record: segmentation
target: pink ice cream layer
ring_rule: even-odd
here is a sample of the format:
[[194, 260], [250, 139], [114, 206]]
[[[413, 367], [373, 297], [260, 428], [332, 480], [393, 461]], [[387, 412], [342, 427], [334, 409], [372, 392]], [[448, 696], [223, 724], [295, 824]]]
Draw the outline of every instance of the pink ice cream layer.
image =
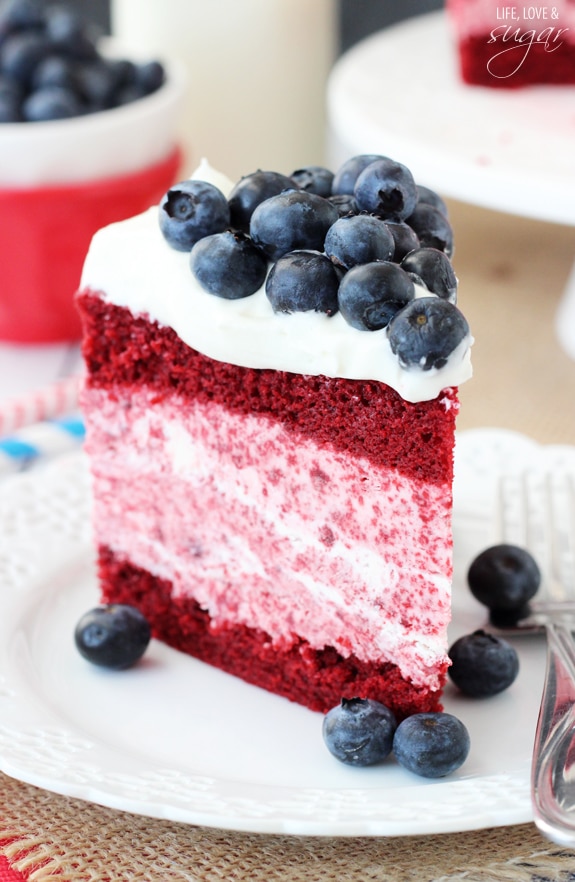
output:
[[413, 683], [438, 688], [437, 667], [445, 662], [446, 630], [450, 614], [451, 553], [451, 488], [414, 481], [392, 469], [376, 468], [368, 460], [316, 445], [311, 438], [286, 432], [281, 422], [269, 417], [233, 413], [218, 404], [183, 401], [177, 395], [158, 404], [151, 391], [86, 390], [83, 405], [88, 427], [87, 445], [95, 485], [94, 522], [97, 542], [158, 577], [172, 582], [174, 596], [193, 597], [209, 614], [214, 624], [239, 623], [266, 631], [274, 643], [289, 644], [299, 635], [315, 649], [334, 646], [344, 658], [354, 653], [361, 661], [394, 662]]

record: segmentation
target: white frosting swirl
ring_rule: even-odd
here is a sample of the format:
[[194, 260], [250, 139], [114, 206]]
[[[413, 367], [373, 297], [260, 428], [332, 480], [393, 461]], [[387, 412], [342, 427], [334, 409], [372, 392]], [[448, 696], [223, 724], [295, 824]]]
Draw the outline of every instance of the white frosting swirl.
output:
[[[471, 377], [470, 347], [474, 339], [469, 335], [454, 351], [443, 368], [424, 371], [418, 367], [402, 368], [391, 350], [385, 329], [369, 333], [352, 328], [339, 313], [331, 317], [313, 311], [288, 315], [274, 313], [263, 288], [250, 297], [238, 300], [225, 300], [205, 292], [191, 273], [188, 254], [172, 250], [160, 233], [156, 206], [139, 216], [104, 228], [95, 235], [84, 265], [81, 288], [99, 292], [104, 299], [172, 328], [187, 345], [214, 359], [246, 367], [274, 369], [302, 374], [380, 381], [394, 388], [405, 400], [413, 402], [433, 399], [446, 387], [459, 385]], [[192, 177], [212, 182], [228, 195], [232, 185], [228, 179], [212, 170], [204, 161]]]

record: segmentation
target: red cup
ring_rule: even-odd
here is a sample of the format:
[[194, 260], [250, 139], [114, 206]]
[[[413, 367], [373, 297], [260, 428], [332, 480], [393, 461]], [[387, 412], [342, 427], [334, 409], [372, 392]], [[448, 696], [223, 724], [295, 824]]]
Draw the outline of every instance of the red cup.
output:
[[79, 285], [83, 263], [92, 237], [99, 228], [142, 212], [159, 201], [165, 192], [176, 180], [181, 162], [179, 148], [174, 148], [165, 159], [135, 173], [75, 184], [13, 189], [0, 188], [0, 340], [24, 343], [46, 343], [78, 340], [81, 336], [80, 321], [74, 305], [74, 295]]
[[[80, 282], [83, 264], [93, 235], [104, 226], [142, 212], [157, 203], [179, 176], [183, 157], [177, 145], [182, 109], [187, 86], [185, 74], [172, 62], [164, 62], [166, 81], [156, 92], [116, 108], [69, 119], [30, 123], [5, 123], [0, 125], [0, 340], [15, 343], [54, 343], [80, 340], [82, 330], [73, 299]], [[101, 47], [110, 55], [125, 57], [113, 40]]]

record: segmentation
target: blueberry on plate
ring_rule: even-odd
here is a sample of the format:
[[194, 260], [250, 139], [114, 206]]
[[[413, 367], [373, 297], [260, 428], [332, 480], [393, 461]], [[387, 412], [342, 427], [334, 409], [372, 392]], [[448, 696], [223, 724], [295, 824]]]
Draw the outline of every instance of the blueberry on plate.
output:
[[386, 158], [379, 154], [361, 154], [352, 157], [343, 163], [334, 176], [332, 184], [332, 195], [353, 194], [356, 181], [360, 173], [372, 162]]
[[417, 713], [404, 719], [398, 726], [393, 739], [393, 750], [395, 757], [400, 765], [415, 774], [428, 778], [439, 778], [450, 774], [461, 766], [467, 758], [470, 748], [469, 734], [464, 724], [456, 717], [450, 714], [441, 712]]
[[325, 744], [332, 755], [345, 764], [356, 766], [367, 766], [381, 762], [390, 754], [397, 723], [393, 712], [383, 704], [371, 699], [352, 698], [342, 699], [341, 704], [331, 709], [324, 717], [322, 730]]
[[392, 351], [397, 357], [402, 367], [409, 369], [416, 367], [425, 371], [433, 368], [440, 369], [446, 365], [450, 356], [457, 347], [469, 334], [469, 327], [465, 318], [456, 306], [447, 301], [434, 296], [425, 296], [412, 301], [394, 316], [388, 327], [388, 336]]
[[296, 185], [292, 179], [278, 172], [259, 170], [242, 177], [232, 190], [228, 198], [231, 222], [232, 227], [248, 233], [252, 214], [256, 207], [263, 201], [288, 189], [293, 189]]
[[346, 273], [340, 284], [338, 295], [339, 308], [346, 321], [353, 327], [359, 330], [375, 331], [387, 326], [393, 318], [397, 314], [415, 297], [415, 288], [409, 276], [397, 265], [388, 261], [376, 261], [355, 266]]
[[349, 215], [339, 218], [329, 229], [325, 238], [324, 249], [327, 256], [337, 265], [347, 269], [358, 264], [363, 264], [378, 260], [387, 261], [392, 257], [395, 247], [393, 237], [384, 221], [375, 216], [363, 213]]
[[332, 192], [332, 184], [334, 176], [332, 171], [322, 166], [311, 165], [294, 171], [290, 176], [291, 180], [295, 183], [298, 188], [324, 197], [329, 197]]
[[415, 207], [413, 211], [407, 218], [407, 222], [419, 237], [421, 247], [431, 247], [445, 252], [449, 258], [453, 253], [453, 230], [445, 215], [429, 204], [420, 202]]
[[245, 234], [238, 231], [227, 230], [201, 239], [193, 246], [190, 256], [190, 266], [194, 275], [204, 290], [216, 296], [226, 299], [239, 299], [252, 295], [263, 285], [267, 271], [267, 261], [262, 253]]
[[197, 240], [214, 233], [222, 232], [230, 225], [230, 214], [227, 200], [220, 190], [212, 184], [198, 180], [185, 180], [171, 187], [160, 201], [159, 217], [160, 229], [169, 245], [176, 250], [189, 251]]
[[145, 616], [135, 607], [124, 604], [107, 604], [95, 608], [84, 614], [77, 623], [74, 635], [76, 647], [82, 656], [95, 665], [117, 670], [125, 669], [135, 664], [143, 655], [150, 641], [151, 629]]
[[520, 621], [530, 615], [532, 611], [529, 602], [519, 607], [510, 609], [495, 608], [489, 609], [489, 621], [492, 626], [502, 631], [509, 629], [515, 629]]
[[519, 661], [517, 651], [505, 640], [480, 629], [470, 634], [462, 636], [452, 644], [448, 652], [452, 663], [448, 670], [449, 677], [462, 693], [471, 697], [486, 697], [495, 695], [507, 689], [516, 679], [519, 669]]
[[403, 221], [413, 213], [417, 203], [417, 188], [411, 172], [406, 166], [389, 158], [384, 158], [375, 161], [368, 165], [357, 178], [354, 190], [354, 196], [360, 211], [364, 210], [386, 219]]
[[283, 256], [272, 266], [266, 281], [266, 295], [275, 313], [287, 313], [312, 311], [323, 312], [330, 317], [338, 311], [338, 289], [341, 275], [324, 253], [310, 250], [296, 250]]
[[540, 570], [532, 555], [525, 549], [516, 545], [503, 543], [489, 547], [480, 553], [472, 562], [469, 568], [467, 578], [471, 592], [478, 601], [496, 613], [507, 611], [516, 620], [528, 614], [528, 604], [538, 590], [541, 580]]
[[452, 303], [456, 303], [458, 282], [451, 262], [444, 252], [434, 248], [426, 247], [413, 250], [404, 257], [400, 264], [405, 271], [421, 279], [425, 288], [442, 299], [448, 300]]
[[250, 225], [250, 235], [256, 245], [262, 249], [269, 259], [274, 260], [291, 251], [303, 249], [323, 251], [325, 238], [330, 226], [340, 217], [337, 208], [325, 198], [303, 191], [292, 189], [270, 198], [259, 204], [252, 214]]

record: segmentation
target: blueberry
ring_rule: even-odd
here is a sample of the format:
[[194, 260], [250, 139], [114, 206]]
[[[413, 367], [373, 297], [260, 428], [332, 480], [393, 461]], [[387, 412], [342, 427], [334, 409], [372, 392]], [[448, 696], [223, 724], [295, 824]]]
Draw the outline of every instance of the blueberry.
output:
[[12, 95], [0, 93], [0, 123], [14, 123], [23, 121], [22, 119], [20, 107], [20, 102]]
[[521, 620], [527, 617], [531, 614], [531, 607], [529, 602], [517, 608], [509, 609], [494, 608], [489, 610], [489, 620], [492, 626], [501, 630], [515, 628]]
[[80, 61], [95, 60], [99, 55], [96, 45], [97, 33], [85, 23], [81, 15], [76, 11], [62, 4], [57, 4], [46, 8], [46, 33], [53, 46], [68, 57]]
[[79, 38], [85, 36], [85, 26], [82, 18], [77, 11], [68, 7], [63, 4], [55, 4], [47, 7], [45, 17], [46, 33], [52, 42], [61, 46], [71, 45]]
[[419, 239], [413, 229], [406, 223], [402, 221], [394, 221], [386, 220], [385, 222], [393, 238], [395, 247], [393, 257], [393, 261], [398, 263], [411, 251], [420, 247]]
[[446, 217], [448, 216], [448, 211], [446, 203], [438, 193], [431, 189], [421, 185], [417, 185], [418, 197], [418, 203], [424, 203], [430, 205], [438, 210]]
[[[104, 60], [99, 54], [96, 41], [100, 34], [75, 11], [60, 3], [47, 5], [40, 0], [0, 0], [0, 77], [6, 77], [19, 84], [24, 92], [17, 107], [14, 98], [0, 91], [0, 122], [35, 121], [64, 118], [113, 107], [144, 96], [156, 90], [163, 84], [165, 77], [163, 66], [157, 61], [141, 64]], [[43, 91], [56, 88], [65, 89], [67, 94]], [[26, 97], [30, 99], [24, 109], [23, 102]], [[121, 65], [122, 75], [117, 76]]]
[[256, 207], [265, 200], [280, 193], [285, 190], [292, 189], [296, 186], [292, 179], [282, 174], [272, 171], [265, 171], [259, 170], [241, 178], [232, 190], [229, 196], [229, 204], [231, 220], [231, 225], [235, 228], [247, 233], [249, 232], [251, 217]]
[[24, 31], [8, 36], [0, 48], [0, 72], [16, 80], [24, 86], [28, 86], [30, 82], [35, 68], [39, 62], [49, 54], [50, 45], [44, 36], [38, 33]]
[[137, 100], [158, 90], [163, 84], [165, 80], [165, 71], [163, 66], [160, 62], [152, 61], [140, 65], [132, 63], [117, 71], [118, 79], [113, 96], [113, 106], [120, 106]]
[[467, 579], [472, 594], [478, 601], [492, 610], [509, 611], [516, 614], [517, 618], [526, 614], [528, 601], [537, 593], [541, 579], [539, 567], [532, 556], [526, 549], [510, 544], [503, 543], [487, 548], [474, 559], [469, 567]]
[[187, 180], [175, 185], [165, 194], [160, 203], [159, 218], [160, 228], [168, 244], [176, 250], [189, 251], [197, 240], [214, 233], [222, 232], [229, 226], [230, 218], [227, 200], [218, 188], [207, 182], [196, 180]]
[[325, 716], [323, 722], [323, 737], [328, 750], [343, 763], [355, 766], [367, 766], [381, 762], [391, 753], [393, 738], [397, 725], [393, 712], [386, 706], [374, 700], [357, 698], [341, 700], [341, 704], [331, 709]]
[[448, 775], [460, 767], [465, 761], [469, 753], [470, 745], [469, 733], [463, 723], [456, 717], [448, 713], [436, 712], [414, 714], [406, 718], [398, 726], [393, 739], [393, 750], [398, 763], [409, 771], [426, 778], [436, 778]]
[[40, 29], [44, 24], [45, 19], [44, 15], [44, 3], [40, 0], [6, 0], [0, 7], [0, 39], [6, 34], [17, 30], [32, 29]]
[[445, 300], [432, 296], [414, 299], [394, 316], [388, 327], [389, 342], [393, 353], [397, 356], [402, 367], [407, 368], [418, 366], [421, 370], [440, 369], [444, 367], [453, 351], [469, 334], [469, 327], [467, 321], [457, 307]]
[[22, 122], [21, 109], [22, 90], [17, 82], [7, 77], [0, 76], [0, 123]]
[[462, 693], [471, 697], [486, 697], [494, 695], [508, 688], [516, 679], [519, 669], [519, 659], [516, 651], [506, 640], [480, 630], [457, 639], [450, 648], [448, 653], [452, 663], [448, 671], [449, 677]]
[[413, 283], [405, 272], [395, 264], [385, 261], [378, 261], [356, 266], [347, 272], [341, 282], [338, 295], [339, 309], [350, 326], [362, 330], [375, 331], [387, 326], [393, 317], [415, 297], [415, 289]]
[[385, 158], [379, 154], [362, 154], [353, 157], [346, 161], [335, 174], [332, 184], [332, 195], [349, 194], [353, 194], [356, 181], [359, 175], [368, 165], [377, 160]]
[[419, 239], [422, 247], [431, 247], [445, 252], [450, 258], [453, 253], [453, 232], [449, 221], [442, 213], [432, 206], [424, 203], [419, 203], [407, 219], [408, 224], [413, 228]]
[[452, 304], [457, 302], [457, 278], [450, 260], [444, 252], [437, 249], [428, 247], [414, 250], [404, 257], [400, 264], [405, 271], [413, 274], [420, 278], [427, 289], [432, 293], [443, 299], [449, 300]]
[[337, 208], [324, 198], [304, 191], [290, 190], [265, 200], [254, 210], [250, 224], [250, 234], [254, 242], [272, 261], [289, 252], [302, 249], [323, 251], [325, 237], [330, 227], [339, 217]]
[[357, 213], [357, 205], [353, 196], [353, 194], [336, 194], [328, 197], [328, 201], [332, 203], [337, 209], [340, 217], [350, 214], [354, 214]]
[[321, 166], [315, 166], [311, 165], [294, 171], [290, 176], [291, 180], [295, 183], [298, 188], [324, 197], [330, 197], [332, 190], [332, 184], [334, 176], [330, 170]]
[[31, 88], [34, 90], [42, 88], [55, 86], [75, 91], [78, 87], [78, 82], [75, 65], [71, 60], [58, 55], [49, 55], [40, 61], [33, 71], [31, 82]]
[[47, 86], [30, 93], [23, 103], [22, 112], [24, 119], [29, 122], [39, 122], [76, 117], [82, 113], [82, 105], [77, 96], [72, 90], [57, 86]]
[[25, 94], [25, 90], [18, 81], [8, 76], [0, 74], [0, 95], [12, 95], [16, 100], [21, 101]]
[[264, 283], [267, 270], [267, 262], [264, 256], [246, 235], [238, 231], [229, 230], [202, 238], [193, 246], [190, 257], [190, 265], [193, 273], [202, 287], [211, 294], [227, 299], [240, 299], [255, 293]]
[[359, 210], [364, 210], [392, 220], [404, 220], [413, 213], [417, 202], [417, 189], [412, 174], [406, 166], [389, 158], [385, 158], [373, 162], [364, 169], [358, 177], [354, 189], [354, 194]]
[[326, 313], [329, 317], [336, 313], [338, 308], [337, 294], [340, 278], [340, 274], [329, 259], [321, 252], [306, 250], [296, 250], [283, 256], [272, 266], [266, 281], [266, 295], [275, 313], [288, 313], [313, 311]]
[[88, 109], [94, 111], [111, 108], [115, 104], [114, 97], [115, 92], [118, 87], [118, 73], [116, 67], [109, 62], [102, 60], [83, 65], [76, 70], [76, 77], [79, 91], [82, 95]]
[[84, 658], [96, 665], [117, 670], [128, 668], [137, 662], [145, 652], [151, 638], [151, 630], [148, 622], [142, 613], [135, 607], [123, 604], [108, 604], [94, 608], [83, 615], [77, 623], [74, 636], [77, 649]]
[[380, 219], [372, 215], [362, 214], [348, 215], [338, 219], [329, 229], [325, 238], [324, 249], [328, 257], [337, 265], [347, 269], [358, 264], [367, 263], [378, 260], [386, 261], [391, 258], [395, 248], [393, 238], [385, 223]]
[[154, 93], [164, 84], [166, 76], [164, 67], [159, 61], [151, 61], [136, 65], [135, 72], [135, 78], [142, 95], [146, 95]]

